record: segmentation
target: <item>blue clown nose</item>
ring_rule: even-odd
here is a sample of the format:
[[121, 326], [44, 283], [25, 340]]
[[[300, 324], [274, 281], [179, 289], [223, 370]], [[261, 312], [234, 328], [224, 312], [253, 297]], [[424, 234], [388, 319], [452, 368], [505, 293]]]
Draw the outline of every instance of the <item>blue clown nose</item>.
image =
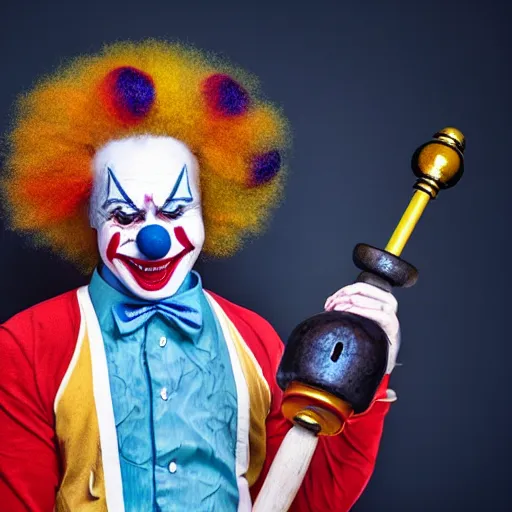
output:
[[154, 224], [145, 227], [139, 231], [136, 240], [137, 245], [139, 249], [148, 259], [155, 260], [162, 258], [169, 252], [171, 245], [171, 239], [167, 230], [159, 225]]

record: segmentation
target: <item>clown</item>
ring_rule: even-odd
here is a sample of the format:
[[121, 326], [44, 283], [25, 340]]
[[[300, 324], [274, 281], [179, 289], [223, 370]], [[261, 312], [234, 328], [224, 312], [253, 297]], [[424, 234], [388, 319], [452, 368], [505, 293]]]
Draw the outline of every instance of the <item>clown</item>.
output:
[[[217, 60], [178, 45], [150, 41], [106, 47], [100, 55], [79, 59], [45, 80], [23, 99], [11, 138], [4, 189], [12, 225], [92, 273], [90, 284], [25, 310], [0, 326], [0, 347], [4, 370], [0, 378], [0, 504], [9, 512], [25, 511], [250, 511], [281, 442], [292, 425], [280, 414], [281, 392], [274, 377], [284, 348], [274, 329], [259, 316], [203, 289], [200, 275], [192, 269], [201, 252], [227, 257], [240, 248], [246, 236], [260, 232], [278, 201], [284, 183], [288, 131], [286, 121], [274, 106], [260, 98], [255, 79]], [[363, 491], [373, 471], [385, 417], [395, 396], [387, 387], [399, 346], [399, 327], [394, 296], [363, 283], [346, 286], [327, 299], [324, 308], [349, 311], [377, 321], [391, 341], [387, 371], [370, 410], [351, 418], [341, 436], [321, 439], [308, 472], [291, 510], [348, 511]]]

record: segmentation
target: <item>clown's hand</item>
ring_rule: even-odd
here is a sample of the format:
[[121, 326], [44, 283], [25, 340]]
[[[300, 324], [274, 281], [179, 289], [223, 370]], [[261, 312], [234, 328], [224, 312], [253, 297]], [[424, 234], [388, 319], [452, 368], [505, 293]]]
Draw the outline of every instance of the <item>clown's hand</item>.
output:
[[400, 328], [397, 313], [398, 306], [396, 298], [392, 294], [366, 283], [359, 282], [348, 286], [339, 290], [327, 299], [324, 307], [326, 311], [338, 310], [356, 314], [374, 321], [384, 330], [390, 342], [388, 354], [387, 374], [391, 373], [395, 365], [400, 343]]

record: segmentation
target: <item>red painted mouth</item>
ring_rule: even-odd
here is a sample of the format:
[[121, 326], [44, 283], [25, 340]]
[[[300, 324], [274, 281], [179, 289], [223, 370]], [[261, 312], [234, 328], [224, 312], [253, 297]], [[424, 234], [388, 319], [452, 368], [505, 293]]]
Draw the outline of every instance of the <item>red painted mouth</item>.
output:
[[155, 291], [159, 290], [168, 284], [175, 270], [183, 258], [195, 249], [182, 227], [177, 227], [174, 231], [177, 239], [183, 247], [182, 251], [170, 258], [156, 261], [144, 260], [127, 256], [116, 252], [120, 242], [120, 233], [116, 233], [112, 238], [107, 251], [107, 257], [112, 263], [115, 258], [120, 260], [130, 272], [139, 286], [146, 291]]

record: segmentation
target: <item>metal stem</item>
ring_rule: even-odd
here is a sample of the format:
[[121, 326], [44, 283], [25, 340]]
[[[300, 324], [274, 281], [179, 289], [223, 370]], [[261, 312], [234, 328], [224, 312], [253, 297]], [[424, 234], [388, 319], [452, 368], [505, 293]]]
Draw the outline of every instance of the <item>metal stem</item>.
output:
[[431, 198], [429, 194], [421, 190], [416, 190], [408, 206], [394, 232], [385, 248], [386, 251], [396, 256], [400, 256], [406, 244], [428, 203]]

